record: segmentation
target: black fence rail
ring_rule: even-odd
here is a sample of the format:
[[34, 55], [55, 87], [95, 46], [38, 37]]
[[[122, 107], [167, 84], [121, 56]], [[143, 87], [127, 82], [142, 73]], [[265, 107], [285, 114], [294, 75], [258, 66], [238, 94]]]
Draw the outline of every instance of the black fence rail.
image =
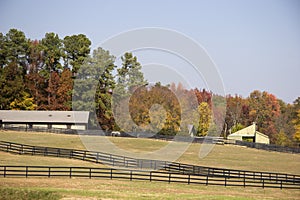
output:
[[[222, 144], [230, 144], [249, 147], [250, 148], [254, 148], [262, 150], [273, 151], [287, 153], [296, 153], [296, 154], [300, 153], [300, 148], [294, 147], [286, 147], [277, 145], [269, 144], [256, 143], [243, 141], [233, 140], [227, 140], [221, 137], [197, 137], [191, 138], [187, 136], [180, 136], [182, 137], [177, 136], [175, 141], [184, 142], [188, 142], [199, 143]], [[45, 132], [61, 134], [77, 134], [88, 135], [107, 136], [111, 136], [111, 132], [107, 132], [100, 130], [78, 130], [58, 128], [54, 128], [48, 129], [49, 128], [37, 127], [29, 128], [26, 126], [18, 126], [6, 125], [1, 128], [7, 130], [21, 131], [30, 132]], [[121, 133], [120, 137], [147, 138], [165, 140], [169, 141], [174, 140], [174, 136], [166, 135], [162, 135], [156, 134], [149, 136], [149, 133], [142, 133], [135, 132], [131, 133]]]
[[139, 180], [146, 181], [174, 183], [196, 184], [207, 185], [229, 186], [250, 187], [275, 188], [286, 189], [300, 189], [300, 185], [289, 182], [279, 181], [273, 181], [271, 182], [266, 179], [262, 178], [258, 179], [238, 178], [220, 177], [200, 175], [183, 174], [177, 173], [173, 173], [158, 171], [125, 170], [118, 170], [111, 168], [100, 168], [78, 167], [59, 167], [37, 166], [0, 166], [0, 177], [27, 177], [25, 178], [34, 177], [66, 177], [71, 178], [76, 177], [94, 179], [94, 178], [113, 179]]
[[238, 140], [232, 143], [231, 141], [231, 144], [242, 146], [246, 146], [246, 147], [258, 149], [263, 150], [272, 151], [288, 153], [300, 153], [300, 148], [287, 147], [270, 144], [254, 143], [253, 142], [239, 141]]
[[19, 126], [7, 125], [7, 124], [2, 127], [1, 128], [1, 129], [8, 130], [16, 131], [31, 132], [45, 132], [49, 133], [64, 134], [77, 134], [77, 130], [72, 129], [58, 128], [54, 128], [36, 127], [30, 128], [26, 126]]
[[111, 166], [121, 168], [127, 168], [145, 170], [156, 170], [165, 171], [169, 173], [173, 173], [185, 175], [197, 175], [221, 178], [238, 179], [244, 179], [256, 181], [260, 181], [282, 183], [288, 183], [296, 185], [300, 185], [300, 176], [296, 175], [280, 173], [249, 171], [241, 170], [227, 169], [207, 167], [180, 163], [156, 160], [138, 159], [110, 154], [106, 153], [96, 152], [81, 150], [46, 147], [34, 146], [2, 141], [0, 141], [0, 151], [3, 151], [18, 154], [34, 155], [58, 157], [75, 159], [108, 165]]

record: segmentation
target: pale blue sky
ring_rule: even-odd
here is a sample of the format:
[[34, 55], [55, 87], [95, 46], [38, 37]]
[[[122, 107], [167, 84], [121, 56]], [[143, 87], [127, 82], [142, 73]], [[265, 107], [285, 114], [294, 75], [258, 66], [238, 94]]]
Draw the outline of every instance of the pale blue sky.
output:
[[176, 30], [192, 38], [204, 47], [216, 64], [223, 80], [226, 93], [239, 94], [246, 98], [252, 90], [265, 90], [288, 102], [294, 101], [300, 94], [300, 0], [242, 0], [180, 1], [163, 1], [159, 0], [143, 1], [120, 0], [98, 1], [56, 0], [52, 1], [32, 0], [0, 0], [0, 32], [5, 33], [11, 28], [21, 29], [30, 39], [41, 39], [46, 32], [56, 32], [62, 38], [67, 35], [82, 33], [87, 35], [91, 39], [93, 48], [111, 36], [132, 29], [146, 27], [159, 27]]

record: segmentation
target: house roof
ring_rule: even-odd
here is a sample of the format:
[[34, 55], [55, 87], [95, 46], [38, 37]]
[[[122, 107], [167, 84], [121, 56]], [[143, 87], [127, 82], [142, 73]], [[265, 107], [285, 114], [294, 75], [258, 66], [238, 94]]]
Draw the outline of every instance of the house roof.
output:
[[254, 124], [251, 125], [240, 130], [231, 134], [231, 135], [242, 136], [255, 136], [256, 129], [256, 125]]
[[88, 122], [89, 116], [89, 112], [87, 111], [34, 111], [12, 110], [0, 110], [0, 119], [4, 123], [43, 123], [64, 124], [87, 124]]
[[262, 133], [257, 131], [256, 129], [256, 125], [254, 122], [253, 124], [238, 131], [229, 135], [229, 137], [244, 136], [255, 137], [256, 134], [260, 134], [258, 135], [268, 138], [268, 136]]

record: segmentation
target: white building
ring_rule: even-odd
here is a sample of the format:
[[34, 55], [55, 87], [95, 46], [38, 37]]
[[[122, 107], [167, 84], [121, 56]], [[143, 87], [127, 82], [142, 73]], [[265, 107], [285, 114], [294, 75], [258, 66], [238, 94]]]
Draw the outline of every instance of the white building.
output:
[[49, 128], [47, 129], [56, 128], [68, 129], [79, 130], [86, 130], [88, 127], [89, 115], [89, 111], [35, 111], [13, 110], [0, 110], [0, 127], [5, 126], [21, 127], [32, 128], [36, 127], [39, 128]]
[[255, 123], [253, 123], [253, 124], [247, 127], [229, 135], [227, 138], [227, 139], [231, 140], [248, 141], [257, 143], [261, 143], [268, 144], [270, 143], [269, 138], [268, 136], [264, 134], [257, 131], [257, 127]]

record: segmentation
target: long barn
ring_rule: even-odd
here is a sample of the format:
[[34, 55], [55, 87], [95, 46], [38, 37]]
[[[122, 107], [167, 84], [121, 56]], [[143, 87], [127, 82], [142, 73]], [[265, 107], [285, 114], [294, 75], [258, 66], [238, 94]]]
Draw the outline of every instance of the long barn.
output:
[[36, 127], [41, 128], [45, 128], [49, 129], [56, 128], [67, 129], [80, 130], [84, 130], [88, 129], [89, 113], [88, 111], [35, 111], [13, 110], [0, 110], [0, 127], [7, 126], [32, 128]]

